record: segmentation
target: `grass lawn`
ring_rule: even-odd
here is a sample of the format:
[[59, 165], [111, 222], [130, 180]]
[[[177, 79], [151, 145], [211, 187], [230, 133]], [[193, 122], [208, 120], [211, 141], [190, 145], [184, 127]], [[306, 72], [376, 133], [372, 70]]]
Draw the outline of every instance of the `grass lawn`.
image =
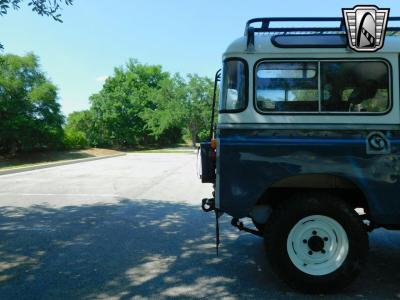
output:
[[46, 164], [57, 162], [84, 158], [105, 156], [118, 154], [123, 152], [113, 150], [93, 148], [89, 149], [80, 150], [62, 151], [50, 151], [40, 152], [21, 154], [14, 158], [9, 159], [0, 157], [0, 170], [19, 168], [31, 166], [35, 165]]
[[192, 154], [196, 152], [197, 151], [197, 147], [196, 149], [192, 147], [186, 146], [180, 146], [178, 147], [165, 148], [157, 149], [149, 149], [143, 148], [145, 149], [139, 149], [129, 150], [126, 152], [131, 153], [170, 153], [177, 154], [181, 153], [184, 154], [184, 153], [188, 154]]
[[194, 150], [182, 150], [164, 149], [157, 149], [155, 150], [140, 150], [130, 151], [127, 153], [163, 153], [180, 154], [193, 154], [194, 152]]
[[98, 157], [119, 154], [126, 152], [129, 153], [160, 153], [183, 154], [193, 154], [197, 150], [191, 147], [184, 146], [158, 149], [148, 148], [129, 150], [122, 152], [114, 150], [95, 148], [81, 150], [59, 151], [47, 151], [21, 154], [14, 158], [4, 158], [0, 156], [0, 170], [13, 169], [33, 166], [36, 165], [49, 164], [57, 162], [79, 159], [94, 157]]

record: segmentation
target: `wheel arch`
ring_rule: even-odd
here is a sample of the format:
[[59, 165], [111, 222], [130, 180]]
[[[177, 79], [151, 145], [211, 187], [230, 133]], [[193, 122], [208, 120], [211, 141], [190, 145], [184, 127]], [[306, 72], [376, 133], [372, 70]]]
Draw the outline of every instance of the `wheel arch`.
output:
[[369, 211], [369, 205], [367, 196], [357, 183], [349, 178], [342, 175], [334, 174], [311, 173], [309, 174], [303, 174], [285, 177], [280, 179], [268, 186], [258, 199], [255, 205], [266, 204], [273, 207], [279, 204], [280, 200], [287, 199], [293, 194], [299, 192], [322, 191], [335, 194], [343, 199], [353, 207], [356, 208], [363, 208], [367, 214]]

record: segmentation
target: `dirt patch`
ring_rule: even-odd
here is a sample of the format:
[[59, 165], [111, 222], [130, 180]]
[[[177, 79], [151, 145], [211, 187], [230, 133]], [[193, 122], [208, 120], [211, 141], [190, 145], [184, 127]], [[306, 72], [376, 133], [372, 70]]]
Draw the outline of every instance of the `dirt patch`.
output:
[[98, 157], [99, 156], [104, 156], [113, 155], [122, 154], [123, 152], [115, 150], [98, 148], [91, 148], [89, 149], [81, 150], [78, 152], [83, 153], [92, 156]]

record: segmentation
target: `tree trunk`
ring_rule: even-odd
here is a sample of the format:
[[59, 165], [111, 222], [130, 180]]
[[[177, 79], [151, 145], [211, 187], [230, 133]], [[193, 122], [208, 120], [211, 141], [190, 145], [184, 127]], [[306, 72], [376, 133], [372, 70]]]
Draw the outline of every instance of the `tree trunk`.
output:
[[192, 147], [196, 148], [194, 147], [196, 147], [196, 141], [197, 131], [192, 129], [191, 131], [192, 143]]

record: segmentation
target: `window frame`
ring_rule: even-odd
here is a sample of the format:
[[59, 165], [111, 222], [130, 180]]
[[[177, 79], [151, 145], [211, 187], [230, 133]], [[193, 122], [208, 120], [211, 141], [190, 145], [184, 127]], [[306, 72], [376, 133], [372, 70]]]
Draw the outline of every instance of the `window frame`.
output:
[[[391, 112], [393, 105], [393, 78], [392, 65], [387, 59], [379, 57], [380, 58], [372, 58], [367, 58], [320, 58], [316, 59], [298, 58], [263, 58], [255, 62], [253, 69], [253, 106], [256, 112], [262, 115], [347, 115], [356, 116], [385, 115]], [[382, 112], [335, 112], [321, 111], [322, 99], [322, 95], [321, 90], [322, 86], [321, 79], [322, 81], [321, 72], [321, 63], [326, 62], [382, 62], [387, 66], [389, 78], [388, 83], [388, 106], [386, 110]], [[318, 62], [318, 91], [319, 89], [318, 111], [302, 112], [289, 112], [276, 111], [278, 112], [270, 111], [270, 112], [259, 109], [257, 105], [257, 71], [260, 64], [269, 62], [273, 63], [280, 62], [285, 63], [308, 62]]]
[[[230, 57], [223, 60], [223, 65], [228, 62], [235, 61], [239, 61], [243, 63], [244, 65], [245, 78], [244, 95], [245, 99], [244, 100], [244, 104], [243, 108], [235, 109], [219, 109], [218, 112], [221, 113], [239, 113], [244, 111], [247, 109], [249, 101], [249, 66], [247, 60], [241, 57]], [[222, 103], [223, 92], [224, 86], [223, 87], [224, 78], [222, 78], [221, 82], [220, 103]]]

